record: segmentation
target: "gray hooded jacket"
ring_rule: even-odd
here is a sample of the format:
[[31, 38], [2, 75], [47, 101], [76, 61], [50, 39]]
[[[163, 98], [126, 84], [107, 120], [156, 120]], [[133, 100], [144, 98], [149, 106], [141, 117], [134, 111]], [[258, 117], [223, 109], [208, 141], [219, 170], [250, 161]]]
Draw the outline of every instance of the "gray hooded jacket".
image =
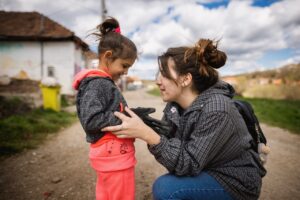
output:
[[115, 84], [110, 78], [98, 77], [87, 77], [80, 81], [80, 83], [76, 100], [77, 112], [78, 116], [83, 128], [86, 133], [86, 140], [90, 143], [94, 143], [98, 141], [104, 134], [101, 129], [107, 126], [111, 126], [121, 124], [121, 120], [118, 119], [113, 113], [116, 111], [120, 111], [120, 104], [121, 102], [124, 108], [127, 104], [119, 89]]

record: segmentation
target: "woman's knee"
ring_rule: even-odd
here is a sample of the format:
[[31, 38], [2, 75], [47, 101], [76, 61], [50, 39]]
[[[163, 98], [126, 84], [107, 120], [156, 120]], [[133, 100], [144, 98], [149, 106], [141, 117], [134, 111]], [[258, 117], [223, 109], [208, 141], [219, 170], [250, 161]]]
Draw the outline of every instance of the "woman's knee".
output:
[[226, 192], [222, 186], [212, 177], [206, 173], [202, 173], [198, 176], [192, 177], [179, 177], [169, 174], [161, 176], [154, 182], [153, 187], [153, 196], [155, 200], [183, 199], [231, 199], [230, 195]]
[[154, 181], [152, 189], [153, 193], [153, 196], [155, 200], [164, 200], [169, 198], [171, 194], [172, 190], [171, 192], [170, 188], [171, 190], [170, 186], [172, 186], [172, 182], [173, 176], [168, 174], [161, 176]]

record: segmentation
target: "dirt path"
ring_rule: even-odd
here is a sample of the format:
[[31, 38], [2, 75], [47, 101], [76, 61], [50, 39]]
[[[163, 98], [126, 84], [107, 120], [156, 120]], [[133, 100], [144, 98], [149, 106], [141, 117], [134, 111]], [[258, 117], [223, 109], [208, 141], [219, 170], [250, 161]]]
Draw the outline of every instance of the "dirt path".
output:
[[[54, 136], [50, 136], [46, 142], [37, 149], [33, 150], [29, 150], [21, 154], [8, 158], [0, 163], [0, 200], [34, 200], [45, 199], [52, 200], [56, 199], [79, 200], [83, 200], [94, 199], [94, 186], [96, 178], [92, 169], [90, 168], [87, 156], [88, 152], [88, 146], [86, 142], [84, 133], [79, 123], [78, 122]], [[268, 142], [272, 149], [268, 162], [266, 166], [268, 173], [263, 182], [262, 193], [260, 199], [264, 200], [295, 199], [300, 199], [300, 137], [281, 129], [263, 125], [263, 128], [268, 138]], [[157, 163], [148, 151], [144, 142], [140, 141], [136, 141], [136, 154], [138, 161], [136, 168], [136, 200], [146, 200], [151, 199], [151, 186], [156, 177], [166, 172], [164, 168]], [[157, 110], [154, 117], [160, 118], [162, 110], [164, 106], [160, 99], [146, 94], [141, 91], [126, 92], [125, 96], [130, 106], [134, 107], [141, 106], [155, 106]]]

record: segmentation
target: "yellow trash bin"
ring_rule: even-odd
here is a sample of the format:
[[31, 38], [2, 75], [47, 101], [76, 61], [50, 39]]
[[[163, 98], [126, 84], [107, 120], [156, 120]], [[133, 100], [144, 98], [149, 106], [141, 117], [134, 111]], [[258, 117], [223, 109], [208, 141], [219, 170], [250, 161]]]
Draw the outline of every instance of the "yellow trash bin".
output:
[[40, 87], [42, 91], [43, 101], [43, 105], [44, 109], [51, 109], [59, 112], [61, 109], [61, 105], [60, 90], [60, 86], [49, 86], [41, 84]]

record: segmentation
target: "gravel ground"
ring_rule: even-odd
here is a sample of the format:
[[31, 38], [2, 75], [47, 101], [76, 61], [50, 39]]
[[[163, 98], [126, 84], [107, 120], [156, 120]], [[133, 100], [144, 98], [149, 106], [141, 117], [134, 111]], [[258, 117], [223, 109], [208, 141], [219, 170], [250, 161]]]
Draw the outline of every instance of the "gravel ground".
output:
[[[34, 200], [45, 199], [52, 200], [56, 199], [79, 200], [95, 199], [94, 190], [96, 178], [94, 171], [90, 168], [88, 158], [88, 146], [85, 140], [85, 136], [80, 124], [76, 123], [54, 135], [49, 136], [47, 140], [36, 149], [32, 150], [28, 150], [22, 153], [8, 158], [0, 162], [0, 200]], [[300, 199], [300, 136], [279, 128], [267, 126], [263, 124], [262, 127], [266, 134], [271, 151], [266, 167], [268, 171], [267, 175], [263, 180], [263, 186], [260, 199], [265, 200], [290, 199], [288, 200]], [[138, 162], [136, 169], [136, 200], [146, 200], [151, 199], [151, 189], [154, 179], [167, 171], [155, 161], [153, 157], [148, 151], [145, 143], [138, 140], [135, 143]], [[158, 97], [154, 97], [147, 94], [142, 90], [130, 91], [124, 93], [126, 99], [131, 107], [143, 106], [145, 107], [150, 106], [155, 107], [158, 111], [152, 116], [160, 118], [162, 110], [165, 104]]]

